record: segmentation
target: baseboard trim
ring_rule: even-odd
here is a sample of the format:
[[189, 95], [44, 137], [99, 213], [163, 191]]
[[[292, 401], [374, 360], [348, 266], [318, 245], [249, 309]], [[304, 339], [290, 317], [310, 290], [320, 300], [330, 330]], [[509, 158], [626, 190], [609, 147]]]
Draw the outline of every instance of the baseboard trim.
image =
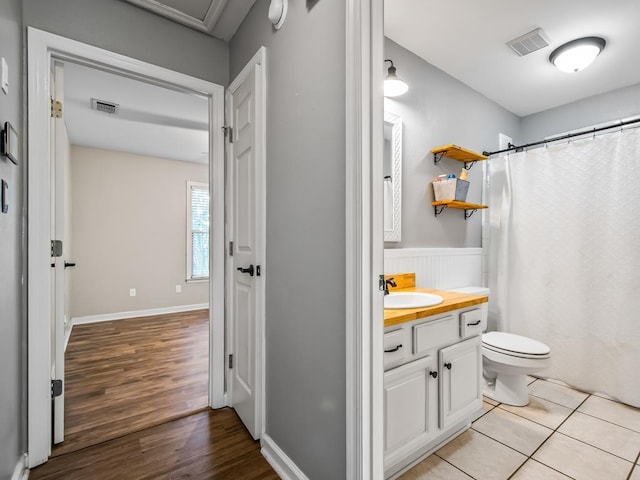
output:
[[117, 320], [166, 314], [205, 309], [209, 308], [209, 303], [203, 303], [201, 304], [197, 304], [177, 306], [143, 310], [94, 315], [79, 317], [75, 317], [71, 319], [73, 325], [94, 323]]
[[281, 478], [283, 480], [309, 480], [308, 478], [286, 454], [275, 442], [269, 435], [263, 434], [261, 441], [261, 452], [267, 461]]
[[12, 475], [10, 480], [27, 480], [29, 475], [29, 470], [27, 467], [26, 454], [22, 454], [20, 458], [15, 467]]
[[69, 327], [65, 334], [64, 347], [64, 348], [65, 353], [71, 336], [71, 335], [74, 324], [74, 320], [73, 318], [69, 320]]

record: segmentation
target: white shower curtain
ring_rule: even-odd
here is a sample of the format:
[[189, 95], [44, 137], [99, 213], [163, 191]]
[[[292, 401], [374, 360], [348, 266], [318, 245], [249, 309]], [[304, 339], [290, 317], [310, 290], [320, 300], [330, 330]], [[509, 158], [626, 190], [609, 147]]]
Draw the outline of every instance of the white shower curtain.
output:
[[540, 375], [558, 379], [585, 391], [602, 392], [633, 406], [640, 407], [640, 129], [632, 129], [509, 155], [490, 160], [490, 229], [489, 272], [491, 293], [490, 312], [496, 329], [527, 336], [544, 342], [551, 348], [552, 366]]

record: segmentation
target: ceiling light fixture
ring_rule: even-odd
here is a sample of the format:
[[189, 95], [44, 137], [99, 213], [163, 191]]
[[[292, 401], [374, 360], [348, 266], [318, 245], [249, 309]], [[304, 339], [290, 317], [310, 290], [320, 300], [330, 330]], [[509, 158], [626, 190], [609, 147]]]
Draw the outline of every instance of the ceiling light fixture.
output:
[[386, 58], [385, 62], [390, 62], [391, 66], [388, 68], [388, 72], [384, 82], [384, 96], [389, 97], [394, 97], [402, 95], [408, 91], [408, 85], [402, 80], [398, 76], [392, 60]]
[[555, 49], [549, 57], [549, 61], [561, 71], [571, 73], [580, 71], [590, 65], [605, 47], [606, 41], [600, 37], [583, 37], [569, 42]]

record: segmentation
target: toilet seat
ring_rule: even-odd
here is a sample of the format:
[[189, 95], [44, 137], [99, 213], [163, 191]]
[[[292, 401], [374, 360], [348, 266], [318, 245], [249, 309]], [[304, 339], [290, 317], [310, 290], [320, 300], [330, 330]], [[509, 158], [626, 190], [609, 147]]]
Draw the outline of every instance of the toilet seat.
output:
[[513, 357], [532, 359], [545, 359], [550, 357], [550, 348], [541, 342], [523, 336], [502, 332], [490, 332], [482, 335], [483, 348], [496, 353]]

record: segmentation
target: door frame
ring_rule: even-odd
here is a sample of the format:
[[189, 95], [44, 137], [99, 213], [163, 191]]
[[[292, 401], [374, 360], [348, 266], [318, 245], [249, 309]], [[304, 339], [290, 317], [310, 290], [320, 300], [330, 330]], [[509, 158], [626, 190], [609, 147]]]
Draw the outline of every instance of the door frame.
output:
[[[267, 58], [266, 47], [262, 46], [247, 63], [240, 72], [231, 82], [226, 91], [225, 98], [225, 123], [229, 126], [233, 126], [231, 109], [232, 95], [245, 80], [253, 68], [257, 68], [256, 106], [258, 111], [256, 122], [259, 140], [255, 146], [256, 163], [258, 167], [256, 174], [259, 178], [259, 188], [256, 192], [256, 197], [260, 204], [260, 228], [259, 241], [256, 249], [257, 257], [256, 263], [262, 266], [260, 280], [255, 285], [257, 299], [255, 342], [256, 348], [255, 356], [256, 368], [256, 402], [260, 405], [257, 412], [259, 429], [258, 438], [262, 438], [265, 431], [266, 406], [265, 397], [266, 362], [265, 327], [265, 288], [268, 272], [264, 265], [266, 258], [266, 111], [267, 107], [266, 92], [266, 78]], [[233, 354], [234, 334], [233, 301], [232, 297], [233, 287], [233, 257], [229, 254], [229, 250], [225, 248], [227, 277], [225, 310], [227, 318], [226, 340], [228, 348], [227, 354]], [[226, 205], [226, 242], [233, 241], [234, 197], [233, 184], [231, 180], [232, 164], [231, 152], [229, 148], [225, 151], [227, 172]], [[228, 371], [226, 386], [228, 405], [233, 406], [232, 372]], [[225, 142], [230, 141], [227, 136]]]
[[224, 118], [224, 90], [223, 86], [34, 28], [27, 28], [28, 140], [29, 167], [27, 177], [28, 219], [27, 274], [28, 338], [28, 400], [27, 404], [28, 452], [27, 466], [31, 468], [47, 461], [51, 451], [51, 339], [50, 322], [51, 309], [50, 270], [50, 164], [51, 158], [50, 133], [50, 68], [53, 59], [72, 61], [113, 71], [188, 93], [206, 96], [209, 100], [209, 180], [212, 205], [211, 214], [210, 254], [209, 404], [213, 409], [226, 405], [225, 387], [224, 314], [225, 287], [224, 276], [224, 142], [223, 134]]
[[379, 288], [379, 276], [384, 273], [383, 204], [383, 61], [384, 57], [383, 0], [346, 0], [346, 7], [346, 268], [346, 446], [347, 478], [361, 480], [380, 480], [384, 479], [383, 418], [383, 295]]

